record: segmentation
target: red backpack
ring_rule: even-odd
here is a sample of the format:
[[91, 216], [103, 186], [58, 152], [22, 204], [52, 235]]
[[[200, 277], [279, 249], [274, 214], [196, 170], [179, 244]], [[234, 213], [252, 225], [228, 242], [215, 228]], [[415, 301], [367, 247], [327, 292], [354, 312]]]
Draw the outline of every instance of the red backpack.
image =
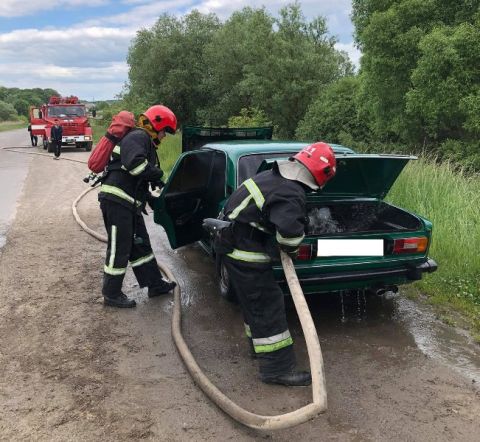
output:
[[112, 122], [108, 128], [106, 133], [100, 140], [90, 155], [88, 162], [88, 166], [91, 171], [97, 174], [102, 172], [108, 164], [113, 150], [116, 145], [131, 129], [135, 127], [135, 119], [133, 113], [126, 111], [122, 111], [112, 117]]

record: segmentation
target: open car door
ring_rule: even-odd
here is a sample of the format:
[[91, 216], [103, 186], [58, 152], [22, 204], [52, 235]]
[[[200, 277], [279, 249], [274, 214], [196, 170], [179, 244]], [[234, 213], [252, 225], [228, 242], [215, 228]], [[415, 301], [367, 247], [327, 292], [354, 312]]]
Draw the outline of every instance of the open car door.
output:
[[40, 108], [33, 106], [29, 106], [29, 117], [32, 131], [32, 135], [43, 135], [46, 127], [46, 122], [43, 118]]
[[222, 204], [226, 197], [226, 155], [220, 151], [205, 149], [185, 153], [178, 159], [154, 209], [154, 222], [163, 226], [167, 234], [170, 245], [174, 249], [200, 240], [205, 234], [202, 228], [203, 219], [210, 217], [216, 218], [222, 208]]

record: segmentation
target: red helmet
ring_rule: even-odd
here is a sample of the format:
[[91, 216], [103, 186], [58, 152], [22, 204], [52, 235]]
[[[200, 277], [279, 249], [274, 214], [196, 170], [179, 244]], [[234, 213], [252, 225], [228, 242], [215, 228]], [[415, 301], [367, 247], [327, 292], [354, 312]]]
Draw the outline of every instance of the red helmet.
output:
[[177, 126], [177, 119], [175, 115], [172, 110], [165, 106], [161, 105], [155, 105], [147, 109], [143, 114], [150, 122], [154, 130], [158, 132], [162, 130], [166, 130], [166, 132], [174, 134], [176, 130]]
[[323, 142], [318, 142], [304, 148], [293, 157], [305, 166], [309, 170], [319, 187], [321, 188], [336, 174], [336, 161], [334, 153], [331, 147], [327, 144]]

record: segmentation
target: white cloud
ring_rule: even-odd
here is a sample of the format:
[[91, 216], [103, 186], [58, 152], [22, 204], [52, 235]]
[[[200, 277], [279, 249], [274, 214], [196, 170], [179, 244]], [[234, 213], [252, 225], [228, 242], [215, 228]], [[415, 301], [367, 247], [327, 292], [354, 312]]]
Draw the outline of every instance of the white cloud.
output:
[[159, 15], [166, 13], [173, 13], [184, 7], [189, 6], [193, 3], [194, 0], [166, 0], [160, 1], [149, 2], [133, 8], [127, 12], [116, 14], [111, 16], [88, 20], [84, 23], [86, 26], [97, 25], [114, 24], [118, 26], [125, 25], [129, 27], [138, 29], [144, 27], [151, 27], [157, 20]]
[[348, 55], [353, 64], [355, 65], [357, 69], [359, 68], [360, 64], [361, 53], [359, 49], [355, 47], [355, 45], [353, 41], [349, 43], [337, 43], [335, 46], [336, 49], [341, 51], [345, 51]]
[[15, 17], [32, 15], [38, 12], [60, 8], [67, 8], [80, 6], [84, 7], [101, 6], [110, 3], [109, 0], [38, 0], [34, 1], [30, 0], [1, 0], [0, 5], [0, 17]]
[[127, 30], [116, 28], [88, 27], [78, 27], [66, 29], [44, 30], [31, 29], [14, 31], [4, 34], [0, 34], [0, 57], [3, 63], [14, 63], [19, 60], [29, 60], [40, 64], [47, 62], [62, 66], [94, 66], [99, 63], [125, 60], [129, 43], [135, 34], [135, 30]]
[[7, 87], [30, 88], [35, 87], [56, 89], [61, 93], [67, 95], [73, 94], [90, 100], [93, 96], [97, 99], [111, 99], [122, 90], [128, 71], [128, 65], [124, 62], [118, 63], [106, 63], [100, 66], [80, 67], [69, 67], [47, 64], [42, 65], [40, 69], [38, 63], [13, 63], [6, 65], [0, 65], [0, 76], [2, 80], [2, 85]]

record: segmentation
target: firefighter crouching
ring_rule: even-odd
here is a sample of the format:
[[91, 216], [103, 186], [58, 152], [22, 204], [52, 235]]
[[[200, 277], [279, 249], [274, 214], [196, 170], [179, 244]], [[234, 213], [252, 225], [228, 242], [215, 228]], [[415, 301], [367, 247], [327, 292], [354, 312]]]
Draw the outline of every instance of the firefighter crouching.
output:
[[105, 225], [108, 235], [108, 243], [105, 263], [102, 293], [105, 305], [127, 308], [136, 306], [135, 300], [129, 299], [121, 290], [128, 263], [132, 266], [133, 271], [140, 287], [148, 287], [148, 296], [153, 297], [168, 293], [175, 287], [175, 283], [163, 280], [153, 252], [142, 214], [150, 194], [149, 185], [162, 186], [163, 171], [160, 169], [156, 149], [166, 132], [174, 134], [178, 123], [173, 112], [165, 106], [155, 104], [139, 117], [137, 127], [131, 130], [114, 149], [107, 170], [107, 176], [103, 181], [99, 195], [99, 199]]
[[319, 142], [305, 148], [288, 161], [275, 163], [272, 170], [264, 171], [247, 180], [231, 195], [224, 209], [224, 218], [233, 222], [230, 227], [223, 229], [217, 241], [217, 253], [221, 254], [232, 286], [239, 300], [243, 312], [246, 332], [259, 363], [260, 377], [263, 382], [293, 386], [304, 386], [312, 383], [309, 371], [297, 371], [292, 339], [287, 324], [283, 293], [273, 277], [272, 257], [278, 256], [278, 246], [295, 259], [300, 244], [304, 238], [307, 225], [306, 192], [320, 190], [336, 173], [336, 161], [330, 145]]

